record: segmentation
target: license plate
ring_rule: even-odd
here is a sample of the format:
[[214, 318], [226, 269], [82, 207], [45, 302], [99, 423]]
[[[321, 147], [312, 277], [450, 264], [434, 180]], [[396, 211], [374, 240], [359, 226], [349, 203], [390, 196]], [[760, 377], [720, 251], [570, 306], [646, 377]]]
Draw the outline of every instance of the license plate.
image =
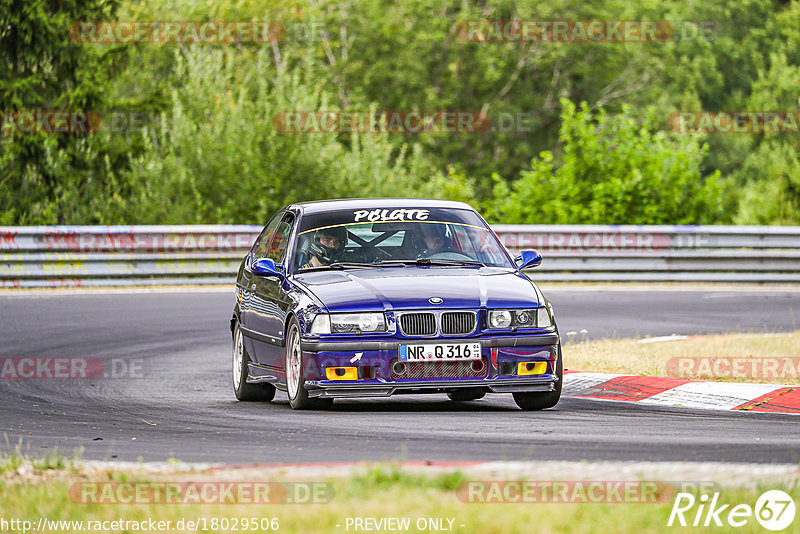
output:
[[481, 359], [481, 343], [441, 343], [439, 344], [405, 345], [400, 345], [399, 350], [399, 361], [405, 362], [422, 361], [442, 361], [465, 360], [477, 360]]

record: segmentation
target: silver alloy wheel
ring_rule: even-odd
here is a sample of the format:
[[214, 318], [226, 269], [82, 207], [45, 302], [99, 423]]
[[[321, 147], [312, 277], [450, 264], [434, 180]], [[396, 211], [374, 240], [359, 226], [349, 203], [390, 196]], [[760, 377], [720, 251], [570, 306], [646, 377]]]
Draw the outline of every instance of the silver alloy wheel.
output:
[[244, 351], [241, 331], [237, 325], [235, 333], [232, 352], [233, 372], [233, 384], [235, 389], [238, 390], [241, 384], [241, 378], [243, 363], [243, 357]]
[[288, 394], [290, 398], [294, 399], [297, 395], [300, 385], [300, 376], [302, 355], [299, 340], [299, 336], [297, 326], [293, 325], [290, 330], [288, 338], [289, 342], [287, 353], [286, 369]]

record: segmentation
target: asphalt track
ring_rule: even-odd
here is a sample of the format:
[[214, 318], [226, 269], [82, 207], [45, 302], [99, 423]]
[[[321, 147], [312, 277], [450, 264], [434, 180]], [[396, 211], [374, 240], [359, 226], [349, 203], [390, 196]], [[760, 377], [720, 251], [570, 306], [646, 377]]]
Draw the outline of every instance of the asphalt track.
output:
[[[315, 462], [378, 460], [553, 460], [714, 461], [775, 463], [800, 462], [800, 417], [790, 415], [724, 412], [650, 406], [564, 397], [556, 408], [542, 412], [518, 411], [510, 395], [491, 395], [473, 404], [450, 403], [444, 395], [397, 397], [388, 400], [338, 401], [329, 412], [293, 412], [280, 391], [272, 403], [238, 403], [233, 396], [230, 383], [230, 336], [227, 326], [234, 300], [233, 291], [179, 290], [147, 293], [84, 292], [0, 294], [0, 358], [26, 356], [71, 357], [80, 356], [139, 363], [135, 377], [70, 380], [0, 380], [0, 432], [5, 436], [0, 445], [5, 451], [21, 442], [23, 451], [35, 454], [81, 450], [84, 458], [153, 461], [169, 459], [234, 463]], [[544, 288], [555, 307], [561, 333], [590, 338], [747, 331], [796, 331], [800, 317], [800, 291], [780, 289], [591, 288]]]

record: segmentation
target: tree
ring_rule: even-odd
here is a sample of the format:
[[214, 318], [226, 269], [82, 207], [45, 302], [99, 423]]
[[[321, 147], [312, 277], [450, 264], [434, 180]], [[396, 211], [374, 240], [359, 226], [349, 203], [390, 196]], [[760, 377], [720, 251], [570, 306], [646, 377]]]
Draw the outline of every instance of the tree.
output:
[[108, 20], [113, 18], [117, 3], [113, 0], [0, 0], [0, 108], [5, 120], [0, 142], [0, 222], [37, 223], [63, 223], [69, 220], [69, 202], [64, 197], [68, 192], [81, 189], [86, 172], [96, 164], [88, 151], [85, 136], [77, 134], [18, 133], [10, 123], [16, 112], [66, 111], [71, 112], [99, 112], [109, 86], [108, 77], [113, 71], [111, 62], [113, 50], [91, 48], [70, 40], [69, 29], [74, 22], [85, 20]]
[[494, 221], [535, 224], [699, 224], [716, 222], [723, 219], [723, 206], [720, 202], [721, 191], [718, 172], [706, 177], [701, 176], [700, 167], [707, 148], [694, 137], [657, 131], [651, 121], [640, 124], [625, 113], [610, 116], [602, 109], [594, 115], [584, 102], [579, 108], [564, 98], [559, 139], [563, 152], [557, 161], [552, 151], [545, 151], [532, 161], [530, 170], [522, 171], [520, 178], [509, 185], [499, 177], [495, 177], [494, 197], [487, 210]]

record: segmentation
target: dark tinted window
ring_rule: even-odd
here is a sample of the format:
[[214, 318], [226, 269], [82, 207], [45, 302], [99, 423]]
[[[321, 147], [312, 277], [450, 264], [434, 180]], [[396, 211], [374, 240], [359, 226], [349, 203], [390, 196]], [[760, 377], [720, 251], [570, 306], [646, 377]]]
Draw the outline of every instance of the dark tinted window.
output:
[[278, 225], [281, 221], [283, 217], [283, 213], [278, 213], [270, 220], [260, 235], [256, 240], [251, 250], [254, 259], [258, 259], [266, 256], [269, 249], [270, 242]]
[[277, 263], [281, 263], [285, 257], [288, 247], [290, 241], [292, 226], [294, 222], [294, 217], [291, 213], [286, 213], [278, 225], [268, 248], [266, 256]]
[[[514, 268], [505, 250], [492, 232], [474, 211], [459, 209], [433, 209], [427, 210], [405, 209], [388, 209], [384, 210], [358, 210], [321, 213], [303, 218], [298, 236], [295, 268], [324, 265], [334, 262], [377, 263], [383, 261], [411, 261], [421, 259], [480, 262], [488, 266]], [[337, 250], [328, 252], [325, 257], [319, 254], [320, 244], [334, 237], [343, 245]]]
[[440, 222], [461, 223], [481, 227], [486, 226], [478, 214], [472, 210], [466, 209], [440, 208], [417, 208], [410, 206], [406, 208], [387, 208], [342, 210], [304, 215], [299, 229], [300, 233], [325, 226], [340, 225], [355, 223], [397, 222]]

